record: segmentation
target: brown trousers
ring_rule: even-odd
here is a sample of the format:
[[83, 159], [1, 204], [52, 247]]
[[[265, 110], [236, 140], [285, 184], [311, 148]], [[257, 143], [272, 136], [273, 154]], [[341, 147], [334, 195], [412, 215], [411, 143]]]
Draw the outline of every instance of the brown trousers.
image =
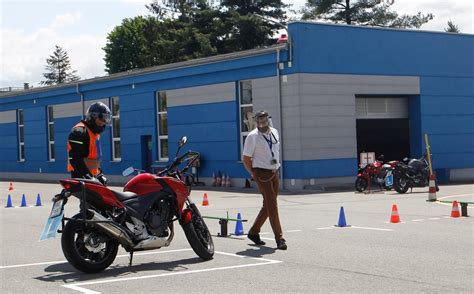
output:
[[255, 168], [253, 169], [254, 179], [258, 185], [259, 190], [263, 196], [263, 204], [261, 209], [255, 220], [253, 226], [249, 229], [249, 234], [256, 234], [260, 233], [260, 230], [268, 217], [276, 240], [279, 240], [283, 238], [282, 230], [279, 218], [277, 198], [279, 190], [279, 173], [268, 170]]

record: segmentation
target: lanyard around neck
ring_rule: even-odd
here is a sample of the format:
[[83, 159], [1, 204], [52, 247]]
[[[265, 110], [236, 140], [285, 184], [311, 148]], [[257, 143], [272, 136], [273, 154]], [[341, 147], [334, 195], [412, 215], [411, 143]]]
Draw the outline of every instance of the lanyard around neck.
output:
[[[278, 141], [274, 135], [274, 134], [270, 132], [269, 137], [268, 139], [265, 135], [266, 134], [262, 134], [263, 138], [264, 138], [268, 145], [273, 158], [275, 157], [272, 148], [273, 144], [277, 144], [278, 142]], [[274, 138], [275, 142], [273, 142], [273, 140]], [[273, 137], [273, 139], [271, 138]]]

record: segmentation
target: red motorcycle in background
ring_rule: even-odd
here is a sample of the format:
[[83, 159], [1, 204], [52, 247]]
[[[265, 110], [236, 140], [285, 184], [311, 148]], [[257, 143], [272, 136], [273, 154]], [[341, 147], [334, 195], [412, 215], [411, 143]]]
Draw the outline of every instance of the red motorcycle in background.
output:
[[[124, 177], [138, 171], [138, 175], [132, 178], [125, 186], [122, 192], [113, 191], [96, 180], [75, 178], [59, 181], [64, 188], [62, 192], [53, 198], [54, 204], [49, 218], [42, 236], [42, 240], [53, 238], [57, 232], [62, 232], [62, 238], [61, 242], [63, 253], [70, 264], [77, 269], [86, 273], [96, 273], [105, 269], [114, 261], [120, 244], [130, 255], [131, 265], [134, 251], [151, 250], [169, 246], [174, 236], [173, 221], [179, 221], [192, 248], [197, 255], [206, 261], [212, 259], [214, 254], [214, 244], [210, 233], [196, 205], [189, 200], [190, 188], [181, 180], [182, 175], [193, 176], [185, 173], [199, 156], [198, 152], [189, 151], [178, 158], [179, 150], [186, 144], [187, 138], [183, 137], [178, 144], [178, 149], [172, 163], [157, 175], [146, 173], [130, 167], [123, 172]], [[71, 218], [64, 217], [64, 206], [71, 195], [81, 199], [80, 212]], [[179, 169], [180, 164], [187, 164], [183, 169]], [[58, 230], [59, 224], [62, 224], [62, 230]]]
[[383, 162], [384, 156], [380, 155], [375, 162], [369, 164], [364, 167], [358, 169], [357, 178], [355, 182], [355, 187], [358, 192], [362, 192], [368, 189], [372, 185], [376, 184], [382, 189], [389, 190], [393, 188], [393, 171], [399, 162], [400, 161], [391, 161], [384, 164]]

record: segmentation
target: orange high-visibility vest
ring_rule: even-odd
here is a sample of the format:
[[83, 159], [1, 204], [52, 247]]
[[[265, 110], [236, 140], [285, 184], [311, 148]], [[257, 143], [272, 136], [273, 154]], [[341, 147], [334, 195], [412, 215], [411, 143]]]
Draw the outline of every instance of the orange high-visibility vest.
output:
[[[82, 122], [80, 122], [74, 126], [73, 129], [79, 127], [86, 128], [89, 136], [89, 153], [87, 158], [84, 158], [84, 162], [90, 171], [91, 175], [95, 176], [100, 173], [101, 151], [99, 139], [100, 139], [100, 135], [93, 132]], [[70, 163], [70, 159], [68, 156], [68, 163], [67, 168], [68, 172], [75, 171], [73, 167]], [[71, 149], [69, 140], [67, 146], [68, 155]], [[74, 142], [77, 143], [79, 142]]]

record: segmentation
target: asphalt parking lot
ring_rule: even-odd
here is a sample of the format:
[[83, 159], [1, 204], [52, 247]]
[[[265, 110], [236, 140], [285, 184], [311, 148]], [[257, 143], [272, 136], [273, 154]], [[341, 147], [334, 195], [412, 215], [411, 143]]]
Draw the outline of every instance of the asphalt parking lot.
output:
[[[279, 197], [280, 215], [288, 246], [288, 251], [275, 250], [276, 245], [268, 223], [264, 226], [261, 237], [268, 244], [261, 247], [253, 246], [244, 236], [214, 237], [216, 253], [213, 260], [204, 262], [197, 257], [187, 242], [181, 228], [177, 225], [175, 238], [170, 247], [135, 254], [133, 266], [128, 267], [128, 255], [122, 249], [112, 265], [102, 273], [90, 275], [79, 273], [66, 263], [60, 245], [60, 238], [39, 242], [39, 237], [51, 209], [50, 199], [61, 188], [55, 184], [14, 183], [14, 190], [11, 194], [14, 206], [19, 206], [24, 193], [28, 205], [34, 206], [37, 194], [41, 194], [42, 206], [6, 208], [9, 182], [0, 182], [1, 200], [0, 217], [1, 255], [0, 268], [2, 293], [143, 293], [151, 292], [170, 293], [291, 293], [295, 292], [406, 293], [474, 293], [474, 204], [467, 208], [471, 217], [450, 218], [451, 204], [425, 201], [428, 197], [427, 189], [414, 189], [412, 193], [400, 195], [395, 192], [360, 194], [352, 192], [313, 194], [283, 195]], [[203, 215], [235, 217], [239, 213], [251, 222], [260, 208], [261, 196], [255, 193], [209, 191], [192, 191], [192, 198], [198, 205]], [[474, 202], [474, 185], [443, 185], [437, 195], [439, 200], [458, 200]], [[389, 223], [392, 204], [397, 204], [401, 223]], [[346, 221], [351, 227], [337, 228], [340, 206], [344, 207]], [[219, 232], [218, 220], [206, 219], [213, 236]], [[70, 216], [76, 212], [78, 205], [72, 201], [66, 207], [66, 214]], [[203, 207], [201, 202], [204, 192], [208, 193], [210, 205]], [[234, 232], [235, 224], [229, 222], [229, 231]], [[246, 233], [251, 223], [243, 223]]]

